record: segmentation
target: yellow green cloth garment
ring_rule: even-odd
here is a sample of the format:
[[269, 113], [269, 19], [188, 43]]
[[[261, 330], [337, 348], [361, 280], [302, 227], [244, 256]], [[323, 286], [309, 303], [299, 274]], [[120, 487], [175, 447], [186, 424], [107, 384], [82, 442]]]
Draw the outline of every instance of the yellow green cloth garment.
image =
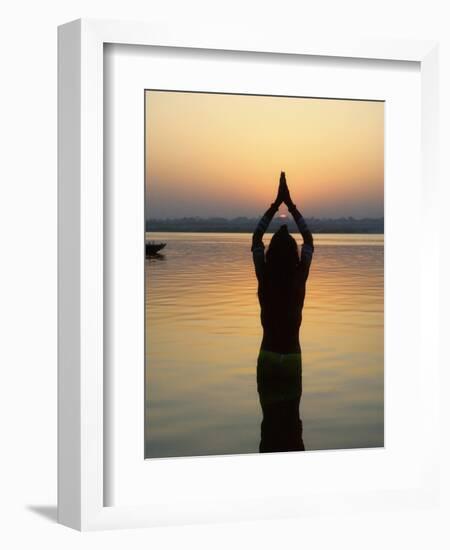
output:
[[257, 384], [260, 400], [263, 405], [273, 403], [295, 399], [301, 397], [302, 387], [302, 364], [301, 353], [294, 353], [282, 354], [261, 349], [258, 357], [257, 366]]

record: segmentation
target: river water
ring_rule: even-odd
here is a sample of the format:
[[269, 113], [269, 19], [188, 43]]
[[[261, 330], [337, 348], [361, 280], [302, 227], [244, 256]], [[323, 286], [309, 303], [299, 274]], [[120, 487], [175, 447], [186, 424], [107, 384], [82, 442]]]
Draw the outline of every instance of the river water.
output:
[[[146, 260], [146, 387], [145, 450], [147, 458], [259, 452], [262, 413], [256, 388], [256, 364], [262, 333], [259, 318], [256, 280], [250, 251], [251, 235], [222, 233], [147, 233], [147, 239], [168, 243], [162, 255]], [[315, 252], [308, 282], [300, 334], [303, 366], [303, 393], [300, 406], [305, 451], [314, 450], [380, 447], [384, 445], [384, 371], [383, 362], [384, 332], [384, 235], [315, 235]], [[267, 244], [271, 238], [269, 234], [264, 237]]]

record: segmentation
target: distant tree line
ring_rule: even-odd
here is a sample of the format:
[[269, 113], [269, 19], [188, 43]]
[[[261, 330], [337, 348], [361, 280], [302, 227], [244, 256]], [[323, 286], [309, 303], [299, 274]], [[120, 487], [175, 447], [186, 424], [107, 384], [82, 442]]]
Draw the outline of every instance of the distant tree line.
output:
[[[197, 217], [186, 217], [182, 218], [150, 219], [146, 220], [146, 231], [169, 232], [237, 232], [250, 233], [254, 231], [259, 218], [238, 217], [231, 219], [220, 217], [201, 218]], [[333, 219], [329, 218], [305, 218], [313, 233], [351, 233], [374, 234], [384, 233], [384, 218], [366, 218], [358, 219], [351, 217]], [[283, 224], [287, 224], [290, 231], [295, 232], [297, 227], [291, 218], [278, 218], [273, 219], [268, 231], [273, 231]]]

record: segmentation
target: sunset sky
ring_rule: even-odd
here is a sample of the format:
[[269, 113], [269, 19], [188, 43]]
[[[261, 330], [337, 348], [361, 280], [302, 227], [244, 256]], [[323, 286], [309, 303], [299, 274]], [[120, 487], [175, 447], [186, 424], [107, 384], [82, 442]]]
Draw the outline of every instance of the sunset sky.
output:
[[188, 216], [258, 217], [275, 198], [280, 171], [285, 171], [292, 198], [305, 217], [331, 217], [352, 216], [356, 218], [383, 216], [384, 191], [384, 102], [379, 102], [194, 93], [146, 91], [146, 218], [174, 218]]

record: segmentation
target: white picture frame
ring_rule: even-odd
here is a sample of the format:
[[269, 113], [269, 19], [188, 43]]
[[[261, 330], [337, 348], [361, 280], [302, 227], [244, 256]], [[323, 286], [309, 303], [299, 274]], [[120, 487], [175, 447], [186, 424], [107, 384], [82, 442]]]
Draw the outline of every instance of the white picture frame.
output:
[[[200, 33], [195, 29], [166, 29], [156, 24], [91, 20], [78, 20], [60, 27], [58, 35], [58, 131], [58, 189], [58, 271], [59, 296], [58, 405], [58, 518], [60, 523], [82, 530], [160, 525], [165, 524], [265, 517], [263, 497], [239, 506], [239, 490], [231, 501], [220, 503], [212, 509], [206, 501], [186, 500], [173, 510], [159, 509], [156, 500], [153, 505], [105, 506], [104, 445], [104, 416], [106, 409], [104, 399], [104, 248], [103, 136], [104, 92], [103, 65], [105, 44], [123, 44], [299, 55], [420, 62], [421, 83], [422, 197], [422, 225], [438, 214], [436, 205], [438, 134], [438, 45], [432, 41], [363, 40], [355, 38], [334, 40], [258, 35], [257, 31], [234, 33], [232, 39], [226, 29], [209, 28]], [[423, 412], [430, 424], [437, 421], [437, 410], [434, 401], [438, 386], [437, 331], [432, 329], [438, 318], [438, 239], [433, 237], [432, 226], [426, 247], [427, 263], [422, 272], [422, 284], [431, 289], [425, 297], [423, 288], [420, 301], [420, 314], [431, 320], [429, 330], [421, 330], [421, 349], [427, 349], [427, 374], [424, 378], [420, 398]], [[391, 492], [389, 505], [394, 507], [413, 502], [431, 503], [436, 499], [439, 480], [432, 446], [436, 433], [426, 439], [431, 444], [419, 486]], [[360, 496], [339, 492], [327, 496], [329, 506], [338, 506], [343, 510], [362, 505]], [[283, 508], [280, 515], [298, 515], [321, 511], [321, 497], [304, 504], [298, 494], [299, 505]], [[378, 498], [368, 493], [364, 506], [381, 506], [387, 495], [385, 490]]]

